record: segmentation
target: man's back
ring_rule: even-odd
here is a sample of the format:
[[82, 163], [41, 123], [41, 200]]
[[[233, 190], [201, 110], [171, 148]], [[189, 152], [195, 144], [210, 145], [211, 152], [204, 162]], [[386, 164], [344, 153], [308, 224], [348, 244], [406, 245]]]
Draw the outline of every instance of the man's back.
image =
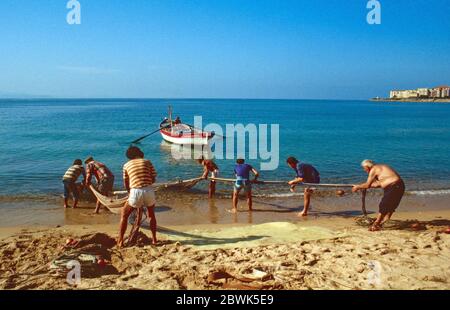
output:
[[242, 164], [237, 164], [234, 171], [237, 177], [240, 177], [244, 179], [249, 179], [249, 174], [251, 170], [252, 172], [253, 167], [251, 165], [244, 163]]
[[155, 180], [156, 176], [156, 172], [153, 166], [149, 160], [139, 158], [128, 161], [124, 166], [123, 169], [123, 175], [124, 181], [129, 181], [130, 188], [141, 188], [149, 186], [153, 184]]
[[371, 169], [374, 169], [376, 177], [382, 188], [385, 188], [392, 184], [396, 183], [397, 182], [401, 179], [400, 175], [392, 168], [389, 166], [385, 164], [377, 164]]
[[93, 174], [97, 180], [98, 181], [108, 178], [110, 178], [114, 176], [110, 170], [103, 163], [96, 161], [92, 161], [87, 164], [87, 169], [86, 169], [88, 174], [91, 175]]
[[309, 164], [299, 162], [296, 167], [296, 169], [297, 177], [305, 179], [304, 180], [304, 182], [309, 183], [320, 183], [320, 174], [317, 170], [316, 168]]
[[218, 170], [218, 166], [211, 160], [205, 160], [204, 159], [203, 164], [208, 170], [208, 171], [213, 172], [216, 170]]
[[81, 174], [85, 175], [85, 170], [83, 166], [81, 165], [72, 165], [66, 172], [63, 177], [63, 180], [69, 181], [76, 182], [78, 178]]

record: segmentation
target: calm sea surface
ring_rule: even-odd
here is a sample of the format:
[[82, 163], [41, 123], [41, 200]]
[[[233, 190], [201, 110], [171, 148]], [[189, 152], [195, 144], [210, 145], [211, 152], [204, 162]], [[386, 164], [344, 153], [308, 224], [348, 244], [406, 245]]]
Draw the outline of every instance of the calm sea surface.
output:
[[[87, 100], [0, 100], [0, 196], [39, 194], [58, 194], [62, 192], [61, 177], [75, 159], [92, 155], [97, 159], [109, 166], [116, 176], [116, 187], [121, 188], [121, 168], [126, 160], [124, 153], [130, 142], [139, 137], [156, 129], [167, 112], [167, 105], [172, 105], [175, 115], [180, 115], [185, 122], [192, 123], [195, 115], [203, 116], [203, 124], [214, 123], [222, 125], [239, 123], [280, 124], [280, 167], [274, 171], [264, 171], [261, 178], [286, 180], [294, 175], [285, 163], [286, 157], [292, 155], [315, 165], [321, 173], [323, 182], [349, 183], [362, 181], [365, 176], [358, 163], [367, 158], [392, 165], [405, 178], [409, 190], [429, 190], [450, 189], [450, 104], [412, 103], [379, 103], [365, 101], [279, 100], [106, 100]], [[192, 160], [175, 160], [171, 157], [170, 146], [161, 143], [161, 137], [158, 133], [141, 142], [141, 146], [148, 158], [152, 160], [159, 174], [159, 181], [195, 177], [201, 173], [201, 168]], [[232, 177], [234, 160], [218, 160], [223, 176]], [[248, 161], [259, 169], [258, 159]]]

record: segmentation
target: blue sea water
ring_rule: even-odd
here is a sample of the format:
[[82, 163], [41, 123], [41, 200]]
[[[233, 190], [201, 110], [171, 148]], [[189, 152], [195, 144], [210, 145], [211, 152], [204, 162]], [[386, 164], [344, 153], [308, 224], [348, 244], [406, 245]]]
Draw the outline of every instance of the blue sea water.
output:
[[[214, 99], [140, 100], [131, 99], [41, 100], [0, 100], [0, 195], [55, 194], [62, 192], [61, 177], [74, 160], [91, 155], [111, 168], [116, 176], [116, 187], [121, 187], [121, 168], [126, 160], [124, 153], [130, 142], [139, 137], [156, 129], [160, 121], [167, 113], [167, 105], [172, 105], [175, 115], [180, 115], [185, 122], [193, 124], [195, 115], [203, 116], [203, 123], [217, 123], [223, 126], [237, 123], [280, 124], [280, 167], [274, 171], [264, 171], [261, 178], [287, 180], [294, 175], [285, 163], [286, 157], [293, 155], [317, 167], [323, 182], [352, 183], [362, 181], [366, 177], [359, 164], [365, 157], [392, 165], [405, 179], [408, 189], [421, 190], [445, 189], [450, 188], [450, 105], [429, 103], [389, 103], [362, 101], [290, 100], [218, 100]], [[154, 164], [158, 172], [160, 181], [196, 177], [201, 173], [201, 167], [192, 160], [177, 161], [171, 157], [170, 147], [161, 143], [161, 135], [155, 134], [139, 144], [147, 156]], [[232, 177], [234, 160], [218, 160], [223, 177]], [[249, 160], [257, 169], [259, 160]]]

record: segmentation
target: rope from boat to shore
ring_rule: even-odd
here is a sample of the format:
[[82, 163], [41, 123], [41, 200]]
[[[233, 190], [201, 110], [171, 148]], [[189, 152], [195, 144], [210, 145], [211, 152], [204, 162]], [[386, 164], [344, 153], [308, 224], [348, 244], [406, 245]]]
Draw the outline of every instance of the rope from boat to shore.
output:
[[[90, 185], [90, 189], [94, 195], [100, 202], [100, 203], [108, 208], [111, 212], [115, 214], [119, 214], [121, 209], [127, 200], [128, 198], [128, 191], [119, 191], [113, 192], [114, 197], [109, 197], [102, 194], [98, 192], [94, 186]], [[187, 189], [194, 186], [204, 178], [194, 178], [192, 179], [174, 181], [163, 183], [156, 183], [151, 186], [156, 190], [166, 188], [181, 186]], [[120, 198], [116, 196], [125, 196]]]
[[[121, 198], [113, 197], [109, 197], [102, 195], [91, 185], [90, 189], [94, 194], [101, 204], [105, 205], [112, 213], [118, 214], [123, 206], [123, 204], [127, 201], [128, 195], [128, 192], [124, 191], [117, 191], [112, 194], [117, 195], [127, 195], [126, 197]], [[176, 186], [186, 186], [186, 183], [188, 188], [195, 186], [199, 182], [205, 179], [202, 178], [194, 178], [192, 179], [175, 181], [164, 183], [156, 183], [152, 186], [156, 188], [168, 188]], [[306, 187], [321, 188], [351, 188], [355, 185], [351, 184], [326, 184], [304, 183], [299, 183], [295, 186]], [[285, 181], [261, 181], [257, 180], [254, 184], [281, 184], [286, 185], [289, 183]], [[234, 179], [218, 178], [208, 178], [211, 180], [220, 182], [233, 183], [237, 180]], [[365, 208], [366, 189], [362, 193], [362, 210], [365, 216], [367, 215], [366, 206]]]
[[[298, 186], [313, 187], [344, 188], [351, 188], [355, 185], [351, 184], [329, 184], [317, 183], [319, 184], [313, 183], [299, 183], [295, 185]], [[251, 183], [258, 184], [263, 184], [261, 185], [268, 184], [282, 184], [286, 185], [289, 183], [286, 181], [266, 181], [258, 180], [254, 182]], [[233, 183], [237, 180], [233, 179], [219, 178], [209, 178], [209, 180], [212, 180], [220, 182]]]
[[[164, 183], [155, 183], [151, 186], [156, 190], [154, 191], [161, 189], [179, 186], [183, 186], [187, 188], [190, 188], [196, 185], [196, 184], [205, 179], [198, 177], [200, 178], [195, 178], [183, 180], [172, 181]], [[129, 193], [126, 191], [115, 191], [114, 190], [113, 195], [126, 195]]]
[[[310, 183], [299, 183], [295, 185], [298, 186], [302, 187], [321, 188], [352, 188], [356, 185], [350, 184], [326, 184], [320, 183], [322, 184]], [[366, 208], [366, 196], [367, 190], [362, 190], [361, 193], [361, 201], [362, 205], [361, 208], [363, 213], [365, 217], [368, 215]], [[288, 181], [261, 181], [257, 180], [254, 184], [283, 184], [288, 185]], [[212, 180], [220, 182], [233, 183], [237, 180], [233, 179], [219, 178], [210, 178], [210, 180]]]

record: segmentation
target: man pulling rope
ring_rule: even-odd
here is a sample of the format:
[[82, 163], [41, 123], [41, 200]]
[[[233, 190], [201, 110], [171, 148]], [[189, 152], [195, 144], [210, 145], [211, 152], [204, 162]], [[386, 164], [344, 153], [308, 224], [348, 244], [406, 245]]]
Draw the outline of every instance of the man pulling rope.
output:
[[[155, 182], [157, 174], [152, 164], [149, 160], [144, 159], [144, 154], [138, 147], [132, 146], [127, 150], [126, 155], [130, 160], [123, 166], [123, 177], [125, 187], [129, 193], [128, 199], [121, 211], [121, 216], [119, 236], [117, 244], [121, 248], [124, 244], [124, 235], [127, 228], [128, 219], [133, 210], [136, 209], [146, 208], [148, 217], [150, 222], [150, 227], [153, 239], [152, 243], [156, 245], [157, 241], [156, 235], [157, 223], [154, 209], [156, 202], [154, 191], [151, 185]], [[139, 229], [142, 213], [138, 211], [137, 222], [137, 227], [133, 227], [132, 233], [136, 234]], [[130, 235], [131, 239], [134, 237]]]

